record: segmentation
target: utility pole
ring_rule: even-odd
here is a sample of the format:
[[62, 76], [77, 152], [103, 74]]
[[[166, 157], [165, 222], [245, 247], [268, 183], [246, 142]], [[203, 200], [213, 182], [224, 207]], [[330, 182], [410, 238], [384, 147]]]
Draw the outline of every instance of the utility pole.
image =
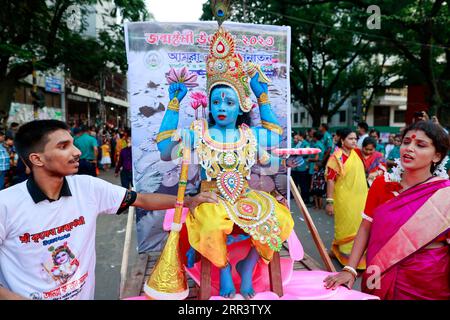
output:
[[106, 108], [104, 102], [105, 83], [104, 74], [102, 70], [100, 73], [100, 115], [101, 122], [102, 120], [104, 125], [105, 123], [106, 125]]
[[35, 67], [36, 59], [34, 56], [32, 59], [32, 87], [33, 107], [33, 115], [34, 119], [37, 119], [38, 110], [37, 103], [37, 82], [36, 71]]
[[34, 56], [32, 59], [32, 88], [31, 93], [33, 100], [32, 102], [33, 106], [33, 117], [34, 119], [38, 119], [39, 115], [39, 109], [44, 107], [45, 105], [45, 98], [44, 94], [41, 93], [43, 92], [38, 91], [37, 84], [37, 78], [35, 65], [36, 63], [36, 59]]

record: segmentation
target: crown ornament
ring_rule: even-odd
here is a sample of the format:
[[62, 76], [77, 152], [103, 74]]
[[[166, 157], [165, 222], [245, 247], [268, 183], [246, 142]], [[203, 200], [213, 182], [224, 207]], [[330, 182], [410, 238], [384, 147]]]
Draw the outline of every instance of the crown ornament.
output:
[[218, 85], [224, 85], [229, 86], [236, 91], [239, 98], [240, 107], [243, 112], [249, 112], [252, 108], [252, 103], [250, 97], [249, 76], [247, 72], [247, 67], [242, 56], [235, 51], [235, 41], [232, 35], [224, 29], [219, 19], [219, 27], [211, 39], [209, 52], [206, 65], [207, 81], [207, 91], [209, 96], [213, 88]]

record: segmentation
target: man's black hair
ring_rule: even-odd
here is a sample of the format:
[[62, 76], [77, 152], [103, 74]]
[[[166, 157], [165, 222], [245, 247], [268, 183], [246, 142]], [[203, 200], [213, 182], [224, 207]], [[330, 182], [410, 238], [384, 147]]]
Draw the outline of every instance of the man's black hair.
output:
[[378, 138], [380, 137], [380, 132], [379, 131], [375, 129], [371, 129], [369, 133], [370, 136], [372, 133], [376, 133]]
[[319, 141], [320, 140], [324, 137], [323, 136], [322, 132], [318, 131], [316, 131], [315, 133], [314, 131], [313, 137]]
[[48, 135], [58, 130], [70, 130], [66, 123], [56, 120], [34, 120], [21, 126], [15, 136], [15, 147], [19, 156], [27, 165], [31, 169], [33, 168], [28, 156], [32, 153], [43, 151], [48, 141]]
[[358, 125], [358, 127], [363, 128], [367, 134], [369, 128], [367, 123], [365, 122], [359, 122]]

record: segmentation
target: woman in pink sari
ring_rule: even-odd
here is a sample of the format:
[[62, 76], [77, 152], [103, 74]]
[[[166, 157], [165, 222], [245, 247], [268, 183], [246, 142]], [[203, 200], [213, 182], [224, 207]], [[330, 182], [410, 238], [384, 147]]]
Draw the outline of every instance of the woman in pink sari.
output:
[[363, 275], [362, 284], [363, 291], [387, 300], [450, 300], [450, 254], [449, 250], [450, 226], [450, 182], [443, 167], [448, 158], [444, 158], [449, 150], [449, 137], [441, 127], [429, 121], [420, 121], [409, 126], [404, 132], [400, 152], [401, 158], [393, 173], [378, 177], [370, 188], [361, 225], [356, 237], [348, 265], [338, 274], [329, 276], [324, 280], [326, 288], [334, 289], [340, 285], [352, 286], [358, 274], [354, 269], [366, 249], [367, 269]]
[[383, 156], [380, 152], [376, 151], [377, 144], [375, 139], [371, 137], [368, 137], [363, 140], [362, 149], [355, 149], [355, 151], [361, 159], [364, 165], [366, 176], [367, 182], [370, 187], [376, 177], [383, 174], [387, 171], [386, 168], [386, 161]]

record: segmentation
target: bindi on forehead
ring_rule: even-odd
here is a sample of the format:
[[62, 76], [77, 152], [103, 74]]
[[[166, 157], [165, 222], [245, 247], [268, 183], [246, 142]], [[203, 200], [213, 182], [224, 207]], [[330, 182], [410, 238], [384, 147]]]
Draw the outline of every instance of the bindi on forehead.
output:
[[226, 95], [224, 91], [222, 91], [221, 94], [221, 98], [224, 99]]
[[416, 139], [416, 134], [412, 134], [411, 137], [411, 139]]

